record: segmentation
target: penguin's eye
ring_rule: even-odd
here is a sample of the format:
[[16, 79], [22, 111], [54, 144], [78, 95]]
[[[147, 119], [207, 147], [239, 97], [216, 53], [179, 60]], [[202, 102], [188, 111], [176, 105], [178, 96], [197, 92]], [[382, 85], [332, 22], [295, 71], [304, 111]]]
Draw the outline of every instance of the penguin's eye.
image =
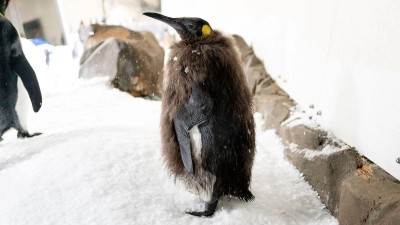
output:
[[194, 25], [193, 24], [189, 24], [188, 27], [189, 29], [193, 29], [194, 27]]

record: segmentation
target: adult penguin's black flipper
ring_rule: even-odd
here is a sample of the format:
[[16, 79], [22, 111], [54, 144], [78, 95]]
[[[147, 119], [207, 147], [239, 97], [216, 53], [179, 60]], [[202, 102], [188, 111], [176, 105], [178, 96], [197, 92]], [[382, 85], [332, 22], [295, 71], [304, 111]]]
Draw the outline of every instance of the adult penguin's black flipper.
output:
[[18, 74], [22, 81], [28, 93], [31, 100], [32, 105], [34, 112], [38, 112], [42, 105], [42, 97], [40, 87], [35, 73], [33, 69], [28, 62], [22, 50], [20, 43], [18, 44], [15, 55], [11, 57], [11, 67], [14, 72]]

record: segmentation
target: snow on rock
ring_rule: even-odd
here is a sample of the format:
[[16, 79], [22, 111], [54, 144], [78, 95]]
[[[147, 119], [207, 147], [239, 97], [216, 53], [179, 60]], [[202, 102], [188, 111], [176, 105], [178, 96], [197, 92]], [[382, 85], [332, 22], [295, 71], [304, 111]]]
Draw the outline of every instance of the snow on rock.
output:
[[[109, 86], [109, 81], [103, 79], [81, 80], [77, 79], [77, 71], [72, 62], [66, 60], [68, 51], [56, 49], [50, 67], [47, 71], [37, 71], [45, 93], [43, 107], [39, 113], [31, 116], [31, 132], [43, 132], [43, 135], [34, 138], [21, 140], [17, 139], [15, 131], [6, 132], [0, 145], [0, 224], [12, 225], [43, 224], [220, 224], [338, 224], [337, 220], [329, 214], [315, 192], [296, 169], [283, 156], [284, 146], [272, 130], [264, 132], [257, 130], [257, 151], [253, 172], [252, 191], [256, 198], [254, 202], [244, 203], [234, 199], [225, 198], [220, 202], [215, 215], [211, 218], [198, 218], [183, 213], [188, 210], [201, 209], [202, 205], [198, 197], [174, 185], [173, 181], [164, 169], [160, 148], [159, 122], [161, 103], [133, 97]], [[262, 119], [256, 115], [257, 120]]]
[[[296, 144], [292, 143], [289, 145], [289, 149], [293, 152], [297, 152], [304, 153], [304, 155], [307, 159], [312, 160], [316, 157], [320, 155], [327, 155], [348, 149], [351, 147], [349, 146], [341, 140], [336, 137], [330, 132], [326, 132], [326, 140], [330, 140], [325, 145], [320, 151], [306, 148], [305, 149], [299, 148]], [[312, 117], [304, 111], [302, 110], [300, 106], [296, 105], [296, 106], [291, 107], [290, 117], [281, 123], [282, 126], [294, 127], [300, 125], [304, 125], [311, 128], [315, 130], [322, 130], [322, 129], [318, 120], [319, 118]]]
[[320, 127], [318, 121], [317, 122], [316, 118], [310, 118], [310, 115], [309, 115], [304, 111], [302, 109], [299, 105], [296, 105], [290, 108], [290, 117], [281, 123], [282, 126], [286, 125], [290, 127], [294, 127], [294, 126], [302, 124], [314, 129], [320, 129]]
[[289, 146], [290, 151], [295, 152], [304, 153], [304, 157], [309, 160], [313, 160], [314, 159], [318, 156], [323, 155], [329, 155], [333, 153], [345, 150], [350, 148], [349, 146], [345, 145], [340, 146], [336, 146], [331, 144], [327, 144], [321, 151], [306, 149], [301, 149], [295, 144], [291, 143]]

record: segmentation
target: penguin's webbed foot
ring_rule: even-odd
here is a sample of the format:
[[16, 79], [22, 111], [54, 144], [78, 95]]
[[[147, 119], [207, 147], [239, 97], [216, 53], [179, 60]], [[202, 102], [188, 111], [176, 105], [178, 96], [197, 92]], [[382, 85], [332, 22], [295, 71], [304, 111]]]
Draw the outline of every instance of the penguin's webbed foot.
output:
[[214, 215], [216, 207], [217, 207], [218, 201], [217, 199], [215, 202], [211, 203], [205, 203], [205, 211], [201, 212], [186, 212], [186, 213], [194, 216], [203, 217], [209, 217]]
[[17, 137], [21, 139], [25, 138], [29, 138], [41, 135], [43, 133], [36, 133], [30, 134], [27, 132], [18, 132]]

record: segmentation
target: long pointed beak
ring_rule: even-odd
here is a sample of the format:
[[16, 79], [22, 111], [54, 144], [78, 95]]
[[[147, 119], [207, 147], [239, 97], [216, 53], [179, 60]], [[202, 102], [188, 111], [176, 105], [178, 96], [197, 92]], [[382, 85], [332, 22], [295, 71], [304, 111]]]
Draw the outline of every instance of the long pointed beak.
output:
[[178, 31], [181, 30], [182, 30], [182, 28], [178, 23], [179, 19], [173, 18], [168, 17], [157, 13], [146, 12], [142, 14], [145, 15], [149, 17], [153, 18], [168, 24], [169, 25]]

